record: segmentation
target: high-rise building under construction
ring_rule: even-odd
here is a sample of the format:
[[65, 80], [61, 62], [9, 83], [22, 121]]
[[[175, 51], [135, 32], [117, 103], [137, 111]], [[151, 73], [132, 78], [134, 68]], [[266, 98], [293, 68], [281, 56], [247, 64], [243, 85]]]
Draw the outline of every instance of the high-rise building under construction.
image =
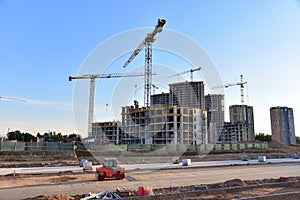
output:
[[252, 106], [244, 105], [233, 105], [229, 107], [230, 121], [231, 122], [228, 122], [224, 123], [224, 127], [221, 135], [220, 140], [223, 143], [234, 143], [247, 141], [251, 141], [255, 139], [254, 126], [254, 121], [253, 108]]
[[197, 108], [203, 110], [205, 110], [205, 105], [204, 88], [204, 84], [201, 80], [196, 82], [181, 82], [177, 83], [169, 84], [169, 88], [170, 92], [169, 97], [169, 105], [174, 106], [181, 106], [193, 108]]
[[220, 94], [211, 94], [205, 96], [205, 108], [207, 112], [207, 135], [208, 143], [212, 144], [217, 143], [222, 132], [222, 131], [224, 124], [224, 95]]
[[272, 135], [272, 140], [274, 140], [285, 143], [286, 144], [296, 144], [295, 132], [294, 123], [293, 109], [291, 108], [286, 107], [282, 107], [276, 106], [278, 107], [271, 107], [270, 110], [271, 125]]

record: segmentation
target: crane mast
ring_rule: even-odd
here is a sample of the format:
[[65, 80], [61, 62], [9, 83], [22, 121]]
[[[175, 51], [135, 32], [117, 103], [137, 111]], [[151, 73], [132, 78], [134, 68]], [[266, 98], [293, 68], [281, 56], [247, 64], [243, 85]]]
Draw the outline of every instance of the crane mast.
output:
[[164, 26], [166, 22], [166, 20], [162, 19], [158, 19], [158, 23], [152, 33], [148, 33], [146, 37], [138, 46], [133, 52], [129, 59], [124, 64], [123, 68], [126, 68], [131, 61], [138, 55], [141, 50], [145, 47], [145, 70], [144, 90], [145, 88], [144, 95], [144, 105], [147, 109], [150, 105], [151, 88], [152, 82], [152, 44], [155, 40], [155, 38], [156, 34], [162, 32]]
[[115, 73], [111, 74], [93, 74], [77, 76], [69, 76], [69, 81], [71, 81], [74, 79], [90, 79], [90, 88], [89, 97], [88, 116], [88, 127], [87, 125], [88, 131], [88, 137], [91, 138], [92, 136], [92, 126], [94, 115], [94, 105], [95, 87], [95, 79], [98, 78], [114, 78], [127, 77], [131, 77], [144, 76], [144, 74], [138, 74], [130, 73], [124, 74], [118, 73]]

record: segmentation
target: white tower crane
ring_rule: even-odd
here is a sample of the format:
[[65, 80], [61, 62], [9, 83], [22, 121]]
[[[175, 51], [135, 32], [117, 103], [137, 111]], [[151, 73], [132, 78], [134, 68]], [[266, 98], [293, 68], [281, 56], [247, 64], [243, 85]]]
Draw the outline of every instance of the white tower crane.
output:
[[248, 82], [244, 82], [243, 80], [243, 76], [241, 73], [240, 78], [240, 82], [235, 83], [227, 84], [220, 86], [212, 87], [212, 89], [225, 88], [227, 88], [233, 86], [240, 86], [240, 92], [241, 100], [241, 104], [244, 105], [244, 85]]
[[94, 105], [95, 87], [95, 79], [98, 78], [112, 78], [131, 77], [144, 76], [144, 74], [129, 74], [131, 73], [124, 74], [118, 73], [114, 73], [112, 74], [99, 74], [89, 75], [73, 76], [69, 76], [69, 81], [71, 81], [74, 79], [90, 79], [90, 88], [89, 99], [88, 118], [88, 136], [89, 138], [92, 137], [92, 126], [94, 114]]
[[20, 99], [9, 97], [0, 96], [0, 101], [1, 99], [13, 101], [23, 102], [27, 102], [27, 100]]
[[180, 72], [180, 73], [169, 76], [166, 78], [170, 78], [178, 76], [183, 74], [190, 73], [190, 81], [193, 82], [193, 72], [198, 71], [202, 70], [201, 69], [201, 67], [197, 67], [199, 68], [191, 69], [186, 71]]
[[155, 38], [156, 34], [162, 32], [164, 26], [166, 22], [166, 20], [162, 19], [158, 19], [158, 23], [152, 33], [148, 33], [145, 39], [138, 46], [133, 52], [129, 59], [126, 61], [123, 67], [126, 68], [128, 65], [143, 48], [145, 45], [145, 72], [144, 89], [145, 87], [144, 96], [144, 105], [147, 109], [150, 105], [151, 88], [152, 82], [152, 44], [155, 40]]

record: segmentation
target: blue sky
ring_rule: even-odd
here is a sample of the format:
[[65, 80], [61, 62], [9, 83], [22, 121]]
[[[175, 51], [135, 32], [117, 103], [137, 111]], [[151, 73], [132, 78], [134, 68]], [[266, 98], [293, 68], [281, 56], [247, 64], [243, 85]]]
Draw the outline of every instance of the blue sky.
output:
[[[158, 18], [163, 18], [167, 20], [165, 28], [177, 31], [191, 38], [204, 48], [214, 63], [224, 83], [234, 83], [239, 81], [239, 77], [242, 73], [248, 84], [245, 93], [246, 103], [254, 106], [255, 132], [271, 133], [270, 126], [269, 107], [278, 105], [292, 107], [294, 111], [296, 134], [300, 135], [297, 131], [300, 126], [300, 96], [299, 89], [300, 81], [299, 77], [300, 71], [300, 2], [291, 0], [258, 0], [240, 1], [236, 0], [216, 1], [152, 1], [148, 3], [141, 1], [37, 1], [32, 0], [24, 1], [16, 1], [0, 0], [0, 67], [1, 71], [0, 88], [0, 96], [6, 96], [27, 99], [29, 103], [24, 103], [0, 100], [0, 134], [5, 135], [8, 129], [26, 131], [33, 133], [39, 132], [56, 131], [64, 134], [77, 133], [77, 127], [74, 120], [72, 104], [73, 98], [74, 82], [68, 82], [68, 76], [77, 74], [85, 60], [94, 48], [109, 38], [122, 32], [138, 28], [154, 27]], [[106, 107], [109, 97], [98, 87], [96, 93], [96, 120], [112, 120], [110, 104]], [[240, 103], [239, 87], [232, 87], [225, 90], [227, 111], [229, 105]], [[174, 66], [175, 71], [180, 72], [188, 69], [183, 62], [174, 63], [176, 59], [166, 58], [164, 62]], [[112, 65], [110, 69], [114, 72], [124, 72], [121, 66]], [[143, 64], [143, 51], [136, 59], [135, 64]], [[115, 81], [101, 81], [102, 87], [113, 85]], [[194, 80], [201, 80], [201, 71], [199, 76], [195, 75]], [[152, 58], [161, 57], [156, 51]], [[157, 92], [165, 91], [161, 87]], [[122, 56], [118, 61], [122, 63]], [[124, 56], [123, 62], [128, 58]], [[188, 73], [185, 78], [190, 78]], [[132, 41], [137, 43], [141, 41]]]

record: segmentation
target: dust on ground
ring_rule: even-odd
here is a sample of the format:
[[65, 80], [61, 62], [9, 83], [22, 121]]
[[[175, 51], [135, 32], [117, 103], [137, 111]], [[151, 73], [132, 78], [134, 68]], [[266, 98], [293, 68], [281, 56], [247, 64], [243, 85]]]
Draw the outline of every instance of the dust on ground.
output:
[[[206, 185], [194, 185], [177, 187], [173, 187], [161, 188], [153, 189], [153, 195], [144, 197], [134, 196], [129, 197], [131, 199], [155, 199], [159, 200], [172, 199], [192, 199], [215, 200], [244, 199], [242, 198], [255, 199], [270, 199], [274, 200], [285, 199], [299, 199], [300, 195], [300, 177], [281, 177], [277, 179], [249, 180], [244, 180], [236, 179], [228, 180], [224, 182]], [[70, 195], [64, 194], [58, 194], [56, 195], [41, 195], [36, 197], [30, 198], [25, 199], [27, 200], [78, 200], [86, 196], [85, 194]], [[137, 194], [137, 191], [129, 191], [133, 194]], [[123, 196], [126, 200], [127, 197]]]

